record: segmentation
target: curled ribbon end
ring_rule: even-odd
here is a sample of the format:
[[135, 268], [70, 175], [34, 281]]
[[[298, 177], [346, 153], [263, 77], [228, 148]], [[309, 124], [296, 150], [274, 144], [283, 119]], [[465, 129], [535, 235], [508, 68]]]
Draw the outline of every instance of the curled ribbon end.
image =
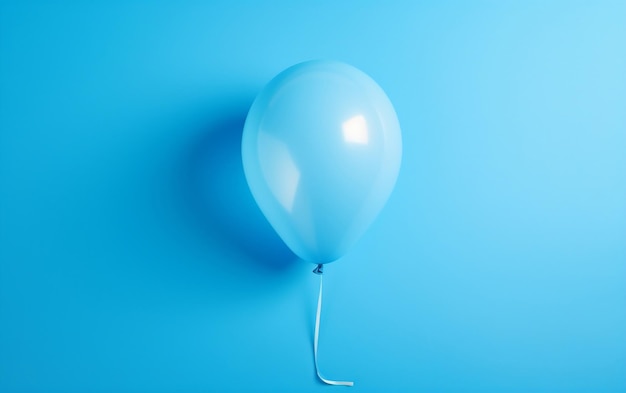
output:
[[321, 381], [329, 385], [336, 386], [345, 386], [352, 387], [354, 386], [354, 382], [348, 381], [335, 381], [327, 380], [322, 377], [318, 375]]

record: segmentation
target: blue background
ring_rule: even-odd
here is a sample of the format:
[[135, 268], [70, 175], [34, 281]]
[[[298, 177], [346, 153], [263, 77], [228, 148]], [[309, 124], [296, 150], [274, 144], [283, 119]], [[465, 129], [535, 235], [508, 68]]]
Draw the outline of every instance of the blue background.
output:
[[294, 63], [315, 58], [341, 59], [362, 69], [379, 82], [395, 105], [403, 130], [404, 156], [398, 184], [382, 214], [350, 254], [327, 267], [320, 356], [322, 371], [329, 377], [355, 380], [355, 391], [505, 392], [625, 392], [626, 384], [626, 2], [617, 2], [411, 2], [376, 3], [292, 2], [92, 2], [22, 3], [0, 5], [0, 392], [95, 392], [320, 391], [327, 388], [315, 380], [311, 347], [317, 286], [313, 265], [294, 259], [256, 208], [243, 177], [239, 146], [243, 121], [255, 94], [277, 73]]

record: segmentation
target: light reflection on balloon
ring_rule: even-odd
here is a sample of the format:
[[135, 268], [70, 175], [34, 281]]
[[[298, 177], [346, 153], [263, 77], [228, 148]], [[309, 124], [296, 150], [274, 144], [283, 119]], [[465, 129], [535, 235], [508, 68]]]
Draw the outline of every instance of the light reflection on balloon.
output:
[[360, 144], [368, 144], [368, 137], [367, 124], [365, 118], [361, 115], [357, 115], [352, 117], [344, 122], [342, 124], [343, 135], [346, 142], [350, 142]]

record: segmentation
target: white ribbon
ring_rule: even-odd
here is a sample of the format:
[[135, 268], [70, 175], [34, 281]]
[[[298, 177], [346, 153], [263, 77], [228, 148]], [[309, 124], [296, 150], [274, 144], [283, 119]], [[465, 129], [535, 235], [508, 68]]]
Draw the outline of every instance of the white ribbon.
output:
[[319, 335], [320, 321], [322, 301], [323, 277], [323, 265], [319, 264], [313, 272], [320, 276], [320, 284], [316, 317], [314, 337], [314, 357], [316, 372], [319, 379], [325, 383], [330, 385], [343, 386], [353, 386], [355, 382], [347, 381], [338, 381], [325, 379], [321, 374], [319, 370], [318, 363], [318, 339]]

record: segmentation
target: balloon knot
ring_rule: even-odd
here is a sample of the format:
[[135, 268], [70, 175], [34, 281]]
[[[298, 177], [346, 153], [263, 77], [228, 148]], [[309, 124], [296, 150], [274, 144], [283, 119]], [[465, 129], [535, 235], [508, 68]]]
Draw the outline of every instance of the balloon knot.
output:
[[323, 273], [323, 264], [318, 264], [316, 268], [313, 271], [313, 273], [320, 275], [324, 274]]

